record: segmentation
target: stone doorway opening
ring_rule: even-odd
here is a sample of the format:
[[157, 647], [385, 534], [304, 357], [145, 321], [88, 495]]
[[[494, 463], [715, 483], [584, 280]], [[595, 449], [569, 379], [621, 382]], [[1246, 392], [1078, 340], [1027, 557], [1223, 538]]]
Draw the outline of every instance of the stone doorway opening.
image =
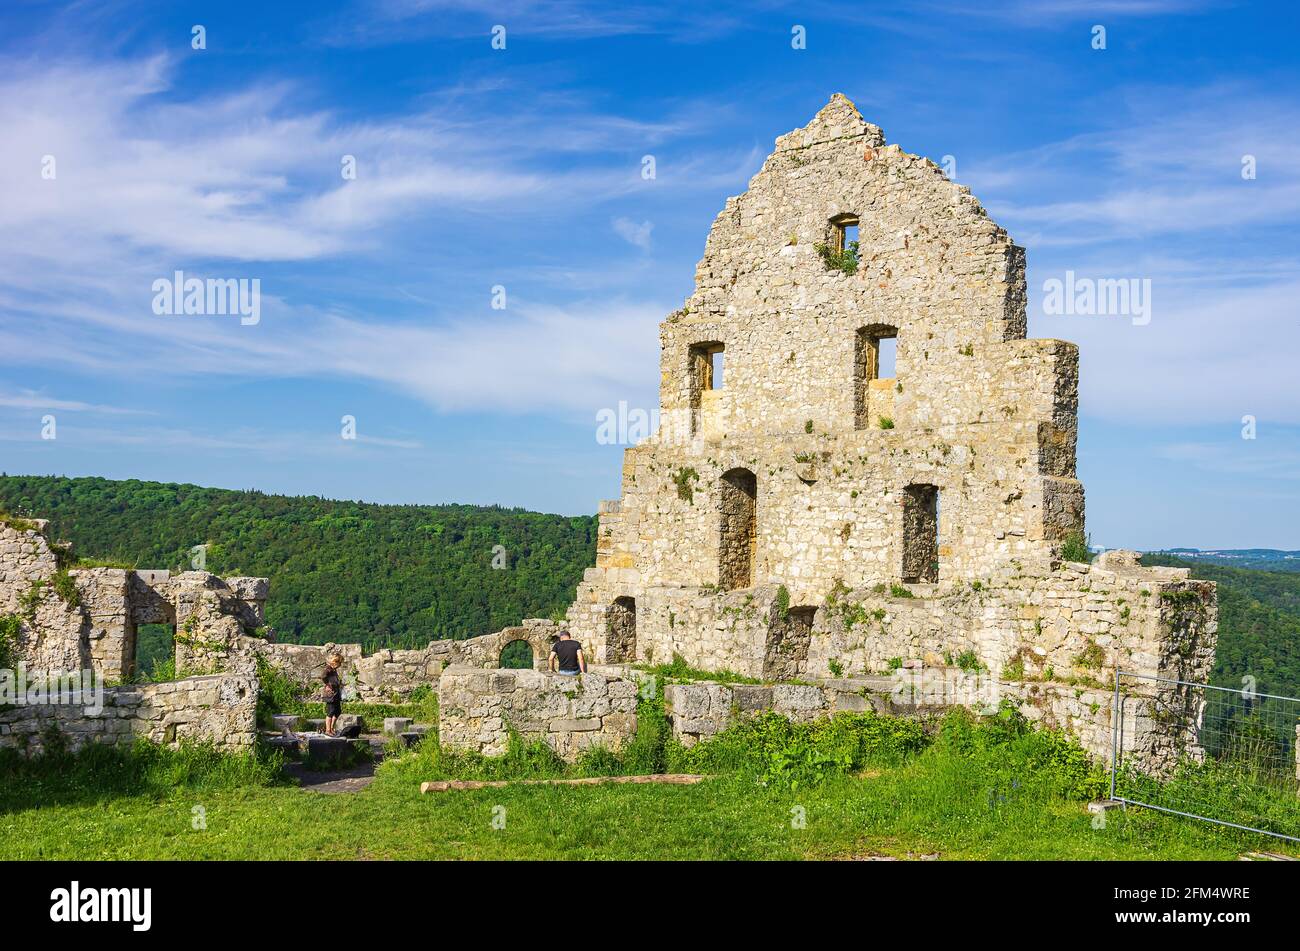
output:
[[763, 667], [763, 679], [777, 681], [796, 679], [804, 673], [811, 640], [816, 608], [809, 606], [789, 607], [783, 618], [775, 608], [769, 628]]
[[636, 661], [636, 604], [634, 598], [625, 596], [615, 599], [607, 611], [606, 663], [630, 663]]
[[757, 479], [755, 474], [748, 469], [738, 468], [727, 471], [720, 480], [719, 587], [726, 591], [753, 585], [753, 568], [756, 534]]
[[926, 484], [913, 484], [906, 487], [903, 498], [903, 559], [901, 576], [904, 583], [937, 582], [939, 571], [939, 491], [937, 486]]

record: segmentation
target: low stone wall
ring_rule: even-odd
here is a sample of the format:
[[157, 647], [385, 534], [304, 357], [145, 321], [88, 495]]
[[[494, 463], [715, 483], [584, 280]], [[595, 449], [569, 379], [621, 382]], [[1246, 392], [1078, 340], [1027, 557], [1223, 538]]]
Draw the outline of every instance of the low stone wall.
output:
[[882, 703], [872, 704], [867, 695], [849, 690], [840, 691], [815, 685], [795, 684], [756, 685], [709, 682], [684, 683], [665, 686], [665, 704], [674, 736], [686, 746], [710, 738], [746, 716], [769, 711], [783, 715], [795, 722], [806, 723], [842, 710], [882, 709]]
[[298, 645], [273, 643], [248, 637], [243, 644], [294, 681], [316, 689], [330, 654], [336, 652], [343, 654], [344, 699], [371, 702], [404, 702], [417, 687], [427, 686], [437, 692], [441, 672], [451, 666], [498, 668], [504, 647], [515, 641], [524, 641], [531, 647], [535, 670], [544, 670], [552, 642], [558, 637], [559, 627], [555, 622], [543, 619], [529, 619], [496, 633], [463, 640], [435, 640], [422, 649], [395, 650], [383, 649], [365, 656], [359, 644]]
[[599, 745], [616, 752], [636, 734], [638, 683], [613, 673], [592, 671], [575, 678], [537, 671], [452, 666], [443, 671], [440, 681], [439, 738], [444, 747], [496, 755], [506, 752], [511, 728], [527, 740], [541, 739], [567, 761], [573, 761], [584, 751]]
[[[840, 712], [871, 711], [898, 716], [926, 716], [959, 706], [990, 714], [1005, 700], [1013, 701], [1027, 720], [1041, 727], [1057, 729], [1074, 738], [1094, 760], [1108, 766], [1111, 760], [1115, 694], [1109, 689], [1030, 681], [1009, 682], [952, 668], [911, 668], [889, 677], [835, 679], [812, 684], [751, 685], [698, 682], [665, 686], [665, 703], [674, 736], [687, 747], [716, 735], [746, 716], [772, 710], [796, 722], [810, 722]], [[1151, 773], [1163, 773], [1183, 755], [1197, 760], [1202, 754], [1191, 731], [1197, 723], [1197, 711], [1172, 694], [1140, 694], [1129, 692], [1121, 695], [1121, 752], [1123, 760]]]
[[210, 743], [227, 752], [248, 749], [255, 743], [258, 682], [252, 673], [229, 673], [133, 687], [110, 687], [103, 690], [102, 709], [94, 716], [86, 708], [95, 704], [87, 694], [84, 703], [19, 704], [0, 711], [0, 748], [13, 748], [30, 757], [44, 752], [45, 734], [53, 728], [74, 751], [92, 743], [129, 744], [140, 738], [171, 746], [184, 740]]

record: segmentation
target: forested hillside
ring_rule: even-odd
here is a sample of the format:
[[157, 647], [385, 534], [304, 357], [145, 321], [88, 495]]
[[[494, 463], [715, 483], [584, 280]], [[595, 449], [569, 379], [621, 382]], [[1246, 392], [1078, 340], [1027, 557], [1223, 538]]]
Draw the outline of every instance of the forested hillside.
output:
[[1254, 675], [1260, 692], [1300, 697], [1300, 574], [1289, 571], [1264, 571], [1185, 562], [1168, 556], [1152, 554], [1143, 558], [1144, 563], [1190, 567], [1193, 578], [1218, 581], [1220, 612], [1220, 629], [1213, 684], [1240, 689], [1244, 675]]
[[50, 519], [53, 538], [72, 541], [78, 558], [119, 563], [132, 568], [189, 568], [194, 546], [205, 545], [206, 569], [220, 575], [268, 576], [272, 593], [266, 613], [280, 640], [307, 643], [362, 642], [367, 648], [422, 646], [432, 639], [486, 634], [527, 617], [550, 617], [569, 605], [584, 569], [594, 563], [596, 518], [549, 515], [514, 509], [460, 505], [382, 505], [138, 481], [0, 475], [0, 510]]

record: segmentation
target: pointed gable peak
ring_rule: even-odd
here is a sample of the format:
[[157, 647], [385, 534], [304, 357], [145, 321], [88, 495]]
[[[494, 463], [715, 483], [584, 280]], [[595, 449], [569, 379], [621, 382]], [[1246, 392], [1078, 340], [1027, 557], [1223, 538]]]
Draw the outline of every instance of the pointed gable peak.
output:
[[852, 101], [837, 91], [806, 126], [779, 137], [776, 141], [777, 150], [800, 149], [820, 143], [841, 139], [856, 138], [866, 138], [869, 145], [882, 146], [885, 142], [883, 133], [878, 127], [865, 121]]

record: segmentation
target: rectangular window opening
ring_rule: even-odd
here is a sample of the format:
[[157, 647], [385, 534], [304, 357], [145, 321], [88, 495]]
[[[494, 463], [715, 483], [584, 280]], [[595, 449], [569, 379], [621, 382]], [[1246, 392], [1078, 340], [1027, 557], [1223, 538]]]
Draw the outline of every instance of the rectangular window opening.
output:
[[877, 339], [877, 366], [876, 379], [893, 379], [896, 375], [897, 337], [883, 337]]
[[859, 238], [859, 218], [851, 215], [845, 215], [832, 219], [831, 223], [834, 227], [834, 242], [836, 246], [835, 250], [841, 252], [851, 248], [856, 251]]

